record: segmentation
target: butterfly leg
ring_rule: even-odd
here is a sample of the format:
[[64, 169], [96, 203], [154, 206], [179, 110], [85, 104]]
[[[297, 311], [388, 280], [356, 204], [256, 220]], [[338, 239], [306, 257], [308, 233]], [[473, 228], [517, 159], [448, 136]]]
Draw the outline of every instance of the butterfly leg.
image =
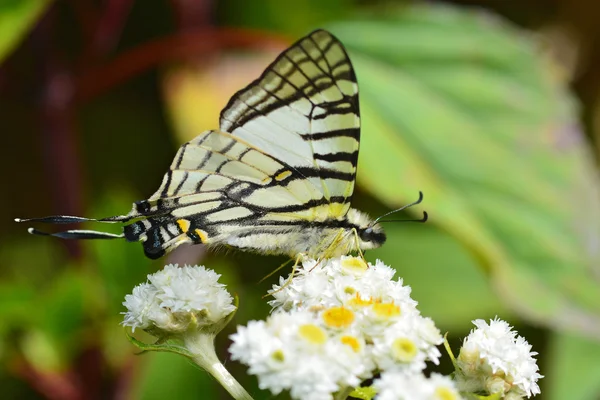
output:
[[365, 263], [367, 263], [366, 258], [365, 260], [364, 254], [360, 248], [359, 243], [360, 243], [358, 233], [356, 229], [354, 228], [353, 227], [352, 232], [355, 238], [356, 250], [358, 251], [359, 255]]
[[[270, 292], [263, 296], [263, 298], [268, 297], [266, 296], [272, 295], [279, 292], [288, 286], [291, 282], [295, 274], [298, 265], [301, 260], [305, 258], [305, 254], [299, 253], [296, 257], [296, 259], [289, 277], [286, 281], [281, 287], [274, 291]], [[269, 275], [270, 276], [271, 275], [278, 270], [279, 270], [285, 265], [291, 261], [292, 260], [289, 260]], [[265, 279], [264, 277], [263, 280]]]
[[343, 243], [343, 237], [345, 232], [344, 229], [340, 229], [335, 235], [331, 241], [324, 249], [321, 256], [317, 259], [317, 263], [312, 267], [310, 271], [314, 270], [314, 269], [320, 265], [323, 260], [331, 258], [336, 254], [336, 250], [342, 241]]
[[274, 270], [260, 280], [259, 283], [261, 283], [272, 276], [277, 272], [284, 268], [287, 265], [294, 260], [292, 259], [290, 259], [286, 261]]

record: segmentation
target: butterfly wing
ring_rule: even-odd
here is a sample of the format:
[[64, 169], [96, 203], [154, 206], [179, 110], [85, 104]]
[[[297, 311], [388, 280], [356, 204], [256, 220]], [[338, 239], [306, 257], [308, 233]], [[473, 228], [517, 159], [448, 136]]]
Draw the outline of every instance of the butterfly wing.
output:
[[258, 225], [265, 234], [284, 234], [287, 225], [341, 218], [348, 212], [354, 187], [360, 135], [360, 123], [356, 77], [349, 59], [341, 43], [327, 31], [319, 30], [301, 39], [279, 56], [259, 78], [233, 96], [221, 114], [221, 131], [208, 131], [181, 147], [157, 192], [146, 201], [138, 203], [139, 210], [156, 217], [134, 223], [124, 229], [128, 240], [143, 240], [147, 256], [155, 257], [184, 242], [227, 242], [227, 236], [251, 235]]
[[[159, 189], [148, 199], [136, 203], [128, 218], [140, 220], [124, 227], [125, 237], [130, 241], [142, 241], [147, 257], [156, 258], [182, 243], [225, 243], [228, 235], [239, 234], [255, 229], [257, 225], [281, 224], [299, 218], [290, 214], [307, 209], [306, 204], [323, 197], [321, 193], [293, 170], [289, 165], [255, 148], [250, 144], [226, 132], [216, 131], [207, 131], [182, 146], [179, 150]], [[268, 216], [276, 213], [280, 218]]]
[[[342, 44], [328, 32], [318, 29], [297, 42], [277, 57], [259, 78], [233, 96], [221, 114], [220, 131], [206, 131], [180, 148], [159, 189], [148, 199], [135, 203], [130, 214], [97, 220], [104, 222], [133, 222], [124, 227], [124, 237], [130, 241], [142, 241], [146, 255], [151, 258], [157, 258], [183, 243], [230, 243], [227, 239], [234, 236], [239, 239], [234, 245], [242, 247], [244, 235], [251, 237], [243, 247], [260, 248], [260, 244], [254, 244], [257, 232], [265, 237], [271, 235], [273, 243], [283, 242], [276, 237], [311, 223], [343, 218], [348, 211], [353, 193], [359, 147], [360, 125], [357, 84], [354, 71]], [[53, 235], [74, 238], [112, 238], [121, 236], [92, 231], [67, 231]], [[58, 216], [36, 220], [42, 222], [69, 223], [74, 217]]]
[[352, 65], [341, 43], [327, 31], [317, 30], [297, 42], [278, 57], [259, 78], [233, 96], [221, 114], [221, 129], [249, 142], [258, 149], [280, 160], [284, 160], [320, 192], [327, 202], [341, 205], [331, 217], [336, 218], [346, 214], [353, 193], [358, 155], [360, 134], [358, 87]]

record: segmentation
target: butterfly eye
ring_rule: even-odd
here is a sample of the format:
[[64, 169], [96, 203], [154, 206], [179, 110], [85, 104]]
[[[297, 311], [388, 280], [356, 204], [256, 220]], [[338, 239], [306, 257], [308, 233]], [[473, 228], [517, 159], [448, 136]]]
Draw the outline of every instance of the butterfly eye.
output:
[[371, 226], [363, 229], [359, 232], [359, 236], [362, 241], [370, 243], [373, 245], [378, 246], [382, 245], [386, 240], [386, 236], [384, 232], [379, 228]]
[[370, 227], [360, 231], [359, 235], [362, 240], [365, 241], [371, 241], [372, 239], [373, 233], [373, 229]]

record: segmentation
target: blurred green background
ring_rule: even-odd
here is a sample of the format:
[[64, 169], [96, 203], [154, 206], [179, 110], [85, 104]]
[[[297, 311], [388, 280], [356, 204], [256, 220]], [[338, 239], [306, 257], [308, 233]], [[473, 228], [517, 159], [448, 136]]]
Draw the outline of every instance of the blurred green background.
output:
[[26, 235], [26, 226], [12, 222], [14, 218], [61, 214], [97, 217], [126, 213], [134, 202], [154, 193], [179, 145], [203, 130], [217, 127], [218, 113], [231, 95], [256, 77], [280, 50], [317, 27], [330, 29], [347, 46], [359, 78], [363, 124], [357, 188], [353, 205], [375, 216], [416, 199], [419, 189], [425, 193], [425, 202], [409, 212], [429, 211], [428, 224], [387, 224], [388, 243], [366, 257], [385, 260], [410, 285], [424, 315], [432, 316], [456, 350], [475, 318], [501, 317], [513, 323], [540, 354], [542, 399], [599, 399], [600, 393], [600, 194], [598, 171], [600, 127], [600, 5], [593, 2], [557, 0], [424, 2], [337, 0], [212, 0], [0, 0], [0, 160], [3, 182], [0, 228], [0, 397], [10, 399], [176, 399], [229, 398], [208, 376], [175, 354], [136, 355], [120, 326], [123, 296], [166, 263], [202, 263], [223, 274], [223, 280], [240, 298], [240, 308], [232, 324], [218, 339], [219, 355], [257, 399], [274, 397], [260, 391], [241, 365], [227, 361], [228, 334], [250, 319], [263, 319], [269, 309], [262, 297], [274, 280], [258, 281], [286, 260], [236, 252], [207, 253], [199, 246], [184, 248], [155, 263], [144, 258], [140, 245], [119, 242], [70, 242]]

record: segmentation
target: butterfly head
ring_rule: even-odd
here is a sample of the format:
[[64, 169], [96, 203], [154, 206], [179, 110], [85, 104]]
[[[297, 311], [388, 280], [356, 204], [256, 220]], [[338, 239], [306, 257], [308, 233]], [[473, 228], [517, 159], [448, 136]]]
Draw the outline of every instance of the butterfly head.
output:
[[374, 224], [363, 229], [359, 229], [358, 233], [360, 241], [360, 245], [361, 249], [367, 249], [380, 247], [386, 241], [386, 237], [385, 233], [380, 225]]
[[386, 236], [382, 226], [374, 221], [365, 214], [355, 209], [350, 209], [347, 215], [348, 222], [356, 229], [359, 243], [358, 244], [361, 250], [365, 250], [377, 248], [384, 244], [386, 240]]

